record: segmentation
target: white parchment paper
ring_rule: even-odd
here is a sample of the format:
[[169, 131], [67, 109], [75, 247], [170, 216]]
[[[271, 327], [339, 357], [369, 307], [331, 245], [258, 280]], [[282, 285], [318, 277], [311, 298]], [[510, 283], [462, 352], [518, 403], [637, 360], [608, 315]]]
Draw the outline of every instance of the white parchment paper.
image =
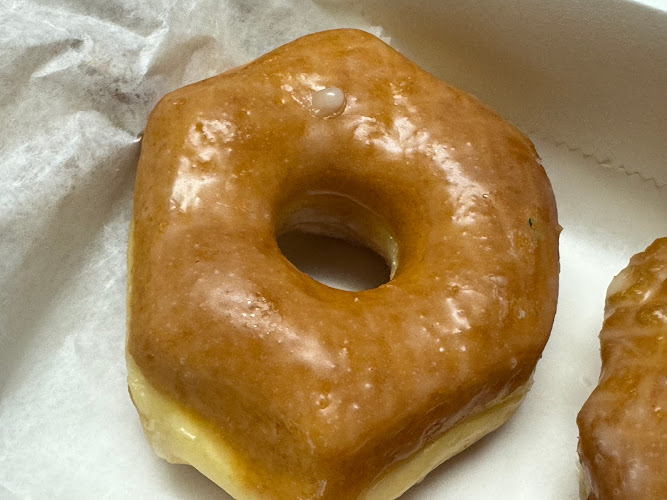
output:
[[[248, 61], [277, 46], [306, 33], [334, 27], [360, 27], [379, 34], [347, 0], [261, 0], [106, 0], [17, 0], [0, 3], [0, 399], [0, 499], [53, 498], [167, 499], [172, 498], [229, 498], [191, 467], [169, 465], [152, 454], [142, 435], [139, 421], [127, 393], [124, 365], [126, 244], [139, 139], [150, 110], [164, 93]], [[534, 138], [555, 188], [564, 232], [561, 241], [561, 293], [554, 333], [536, 373], [536, 384], [517, 415], [508, 424], [432, 474], [404, 497], [412, 499], [438, 498], [577, 499], [575, 414], [595, 384], [599, 372], [598, 335], [606, 286], [631, 256], [667, 230], [667, 173], [654, 153], [649, 176], [627, 175], [643, 168], [624, 147], [624, 168], [611, 168], [575, 143], [551, 139], [544, 126]], [[404, 40], [412, 55], [428, 52], [431, 66], [474, 83], [482, 73], [475, 64], [478, 47], [441, 57], [425, 45], [428, 33], [414, 28]], [[365, 3], [369, 20], [393, 15], [397, 35], [402, 21], [408, 32], [409, 10], [398, 17], [374, 2]], [[518, 109], [497, 85], [498, 105], [519, 121], [531, 110]], [[541, 100], [538, 87], [531, 86], [530, 102]], [[505, 86], [514, 71], [499, 80]]]

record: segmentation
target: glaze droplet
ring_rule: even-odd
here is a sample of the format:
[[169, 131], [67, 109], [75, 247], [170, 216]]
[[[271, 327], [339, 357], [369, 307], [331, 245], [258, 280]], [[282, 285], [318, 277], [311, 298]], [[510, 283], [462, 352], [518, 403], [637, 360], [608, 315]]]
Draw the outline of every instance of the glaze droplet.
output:
[[327, 87], [312, 94], [312, 108], [316, 116], [321, 117], [329, 117], [341, 111], [345, 105], [345, 94], [339, 87]]

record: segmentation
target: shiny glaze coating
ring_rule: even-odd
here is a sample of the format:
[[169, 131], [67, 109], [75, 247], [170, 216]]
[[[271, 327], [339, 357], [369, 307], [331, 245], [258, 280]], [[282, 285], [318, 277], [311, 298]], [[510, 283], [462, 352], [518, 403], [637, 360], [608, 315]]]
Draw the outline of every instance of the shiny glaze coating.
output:
[[588, 499], [658, 500], [667, 498], [667, 238], [657, 239], [645, 252], [634, 256], [627, 268], [614, 278], [608, 289], [604, 323], [600, 334], [602, 369], [599, 384], [581, 410], [577, 420], [580, 432], [579, 455], [590, 491]]
[[[159, 390], [219, 426], [221, 434], [240, 451], [238, 476], [265, 498], [354, 498], [393, 463], [403, 460], [461, 420], [506, 396], [528, 382], [549, 336], [555, 311], [558, 283], [558, 227], [555, 200], [548, 180], [530, 140], [473, 98], [426, 73], [378, 39], [361, 31], [337, 30], [307, 36], [278, 49], [245, 66], [165, 95], [152, 113], [144, 137], [136, 184], [131, 254], [128, 351], [147, 378]], [[275, 235], [297, 228], [356, 240], [379, 251], [393, 267], [393, 280], [375, 289], [355, 293], [330, 288], [299, 272], [279, 251]], [[321, 117], [311, 110], [312, 93], [333, 86], [345, 92], [345, 105], [340, 113]]]

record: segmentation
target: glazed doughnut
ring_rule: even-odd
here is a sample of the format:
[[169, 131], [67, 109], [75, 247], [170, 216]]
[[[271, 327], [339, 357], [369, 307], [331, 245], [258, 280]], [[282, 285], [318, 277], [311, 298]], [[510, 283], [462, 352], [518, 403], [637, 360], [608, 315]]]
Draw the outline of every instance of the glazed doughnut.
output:
[[[375, 37], [356, 30], [337, 30], [305, 36], [249, 64], [166, 95], [153, 110], [144, 135], [136, 182], [130, 259], [127, 354], [130, 390], [147, 436], [157, 454], [170, 461], [192, 464], [236, 498], [379, 498], [395, 498], [439, 464], [503, 423], [517, 408], [551, 331], [558, 286], [558, 224], [553, 192], [530, 140], [472, 97], [434, 78]], [[281, 253], [275, 238], [292, 230], [333, 236], [369, 247], [384, 257], [392, 269], [389, 283], [357, 293], [331, 288], [298, 271]]]
[[582, 497], [590, 499], [657, 500], [667, 498], [667, 237], [657, 240], [643, 252], [632, 257], [628, 267], [612, 280], [607, 293], [604, 322], [600, 335], [602, 369], [599, 383], [579, 413], [577, 421], [579, 429], [579, 455], [582, 468]]

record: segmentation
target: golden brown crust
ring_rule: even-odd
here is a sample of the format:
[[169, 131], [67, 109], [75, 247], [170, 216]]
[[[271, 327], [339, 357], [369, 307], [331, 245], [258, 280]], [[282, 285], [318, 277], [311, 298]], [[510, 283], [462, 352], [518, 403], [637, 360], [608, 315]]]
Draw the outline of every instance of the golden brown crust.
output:
[[635, 255], [627, 268], [614, 278], [608, 289], [604, 323], [600, 334], [602, 369], [599, 384], [578, 414], [579, 437], [579, 455], [590, 490], [588, 499], [617, 499], [630, 500], [667, 498], [667, 237], [657, 240], [642, 253]]
[[[219, 427], [220, 433], [254, 465], [244, 479], [261, 494], [277, 498], [354, 498], [394, 463], [407, 458], [460, 421], [526, 384], [548, 338], [555, 311], [558, 282], [558, 228], [554, 195], [530, 140], [471, 97], [432, 77], [370, 34], [352, 30], [337, 30], [303, 37], [243, 67], [170, 93], [155, 107], [145, 133], [136, 181], [128, 351], [152, 385]], [[354, 293], [329, 288], [302, 274], [280, 254], [275, 233], [294, 227], [341, 235], [376, 248], [396, 267], [392, 281], [378, 288]], [[341, 87], [347, 96], [344, 111], [326, 119], [309, 110], [311, 93], [325, 87]]]

